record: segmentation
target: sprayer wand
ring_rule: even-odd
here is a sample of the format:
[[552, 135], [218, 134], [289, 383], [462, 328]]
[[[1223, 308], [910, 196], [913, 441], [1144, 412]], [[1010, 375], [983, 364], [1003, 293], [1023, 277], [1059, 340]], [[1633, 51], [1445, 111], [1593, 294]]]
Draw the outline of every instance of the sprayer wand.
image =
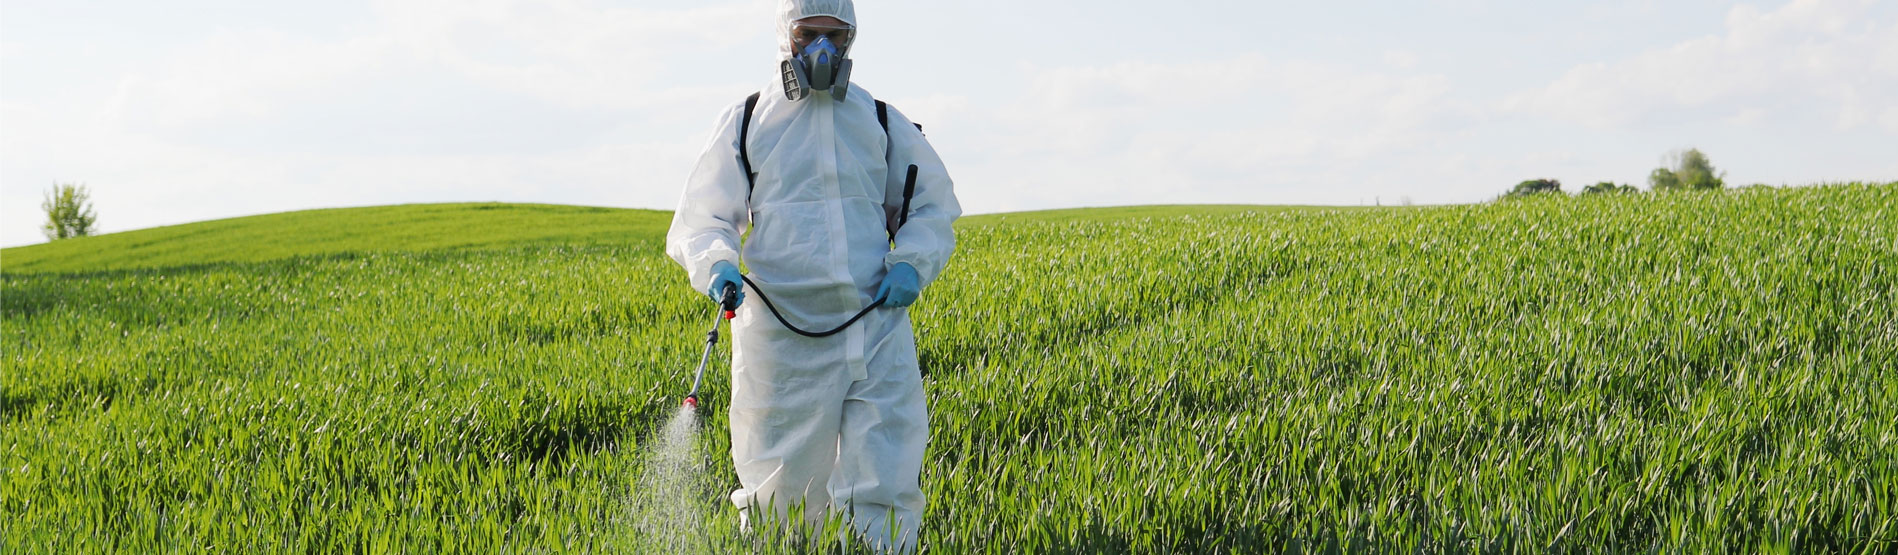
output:
[[698, 366], [690, 392], [683, 401], [682, 405], [695, 410], [698, 406], [698, 394], [707, 362], [718, 340], [718, 332], [719, 320], [728, 320], [735, 317], [736, 299], [737, 289], [735, 285], [728, 285], [723, 292], [719, 309], [716, 313], [711, 329], [706, 334], [707, 339], [705, 348]]

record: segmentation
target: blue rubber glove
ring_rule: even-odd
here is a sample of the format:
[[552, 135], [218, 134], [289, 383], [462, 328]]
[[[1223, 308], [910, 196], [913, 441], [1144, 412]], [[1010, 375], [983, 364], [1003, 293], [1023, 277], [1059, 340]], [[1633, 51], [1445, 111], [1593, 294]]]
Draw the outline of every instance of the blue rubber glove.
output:
[[744, 297], [744, 287], [742, 275], [736, 267], [727, 261], [718, 261], [712, 268], [712, 279], [707, 290], [708, 296], [716, 302], [722, 300], [722, 293], [728, 285], [736, 288], [737, 292], [735, 306], [742, 304]]
[[884, 301], [883, 306], [900, 308], [909, 306], [916, 300], [920, 293], [919, 277], [915, 269], [908, 263], [902, 262], [896, 264], [889, 269], [878, 291], [877, 298]]

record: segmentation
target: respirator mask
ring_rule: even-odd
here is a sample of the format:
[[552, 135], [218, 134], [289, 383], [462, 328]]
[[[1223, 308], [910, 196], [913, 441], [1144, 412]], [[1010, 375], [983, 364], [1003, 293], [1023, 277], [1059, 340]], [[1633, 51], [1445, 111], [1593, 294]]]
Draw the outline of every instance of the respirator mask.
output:
[[847, 93], [852, 61], [844, 56], [854, 33], [852, 28], [809, 25], [800, 24], [792, 29], [793, 53], [792, 58], [781, 61], [780, 70], [786, 99], [796, 101], [808, 96], [812, 90], [826, 91], [836, 100], [842, 101]]

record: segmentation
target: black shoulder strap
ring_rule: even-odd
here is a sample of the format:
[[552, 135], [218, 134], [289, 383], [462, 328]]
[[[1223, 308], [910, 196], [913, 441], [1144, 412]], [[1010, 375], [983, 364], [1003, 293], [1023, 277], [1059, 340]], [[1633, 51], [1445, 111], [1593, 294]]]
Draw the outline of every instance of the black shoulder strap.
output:
[[[908, 166], [903, 195], [903, 202], [899, 214], [899, 221], [895, 227], [890, 230], [890, 237], [893, 242], [896, 233], [907, 221], [914, 190], [918, 169], [917, 165], [912, 164]], [[884, 101], [876, 100], [875, 102], [878, 121], [885, 131], [887, 141], [888, 135], [888, 107]], [[920, 124], [915, 124], [920, 133], [922, 128]]]
[[754, 92], [746, 98], [744, 114], [742, 118], [738, 149], [743, 170], [748, 182], [748, 198], [751, 188], [755, 187], [755, 178], [748, 154], [748, 138], [749, 124], [751, 120], [757, 103], [760, 97], [760, 93]]
[[[887, 136], [888, 130], [887, 104], [882, 100], [875, 101], [878, 120], [885, 131]], [[919, 132], [923, 130], [923, 126], [919, 123], [911, 123]]]

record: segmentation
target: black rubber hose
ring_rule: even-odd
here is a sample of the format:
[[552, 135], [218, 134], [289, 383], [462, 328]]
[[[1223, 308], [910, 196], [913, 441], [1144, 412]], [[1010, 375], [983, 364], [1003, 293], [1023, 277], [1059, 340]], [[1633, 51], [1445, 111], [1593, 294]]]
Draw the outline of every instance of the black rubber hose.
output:
[[751, 288], [751, 292], [760, 298], [764, 302], [771, 313], [783, 326], [793, 332], [806, 337], [819, 338], [831, 336], [844, 330], [875, 309], [883, 305], [884, 300], [880, 298], [871, 303], [842, 324], [827, 331], [815, 332], [807, 331], [792, 324], [783, 316], [760, 287], [747, 276], [740, 275], [742, 280]]
[[[807, 331], [792, 324], [783, 316], [760, 287], [747, 276], [740, 275], [743, 280], [759, 298], [763, 300], [771, 313], [784, 327], [802, 336], [816, 338], [828, 337], [840, 332], [883, 304], [884, 300], [880, 298], [871, 303], [842, 324], [827, 331], [817, 332]], [[913, 164], [907, 167], [903, 202], [897, 230], [906, 224], [919, 168]], [[891, 231], [891, 239], [894, 240], [895, 232]]]

